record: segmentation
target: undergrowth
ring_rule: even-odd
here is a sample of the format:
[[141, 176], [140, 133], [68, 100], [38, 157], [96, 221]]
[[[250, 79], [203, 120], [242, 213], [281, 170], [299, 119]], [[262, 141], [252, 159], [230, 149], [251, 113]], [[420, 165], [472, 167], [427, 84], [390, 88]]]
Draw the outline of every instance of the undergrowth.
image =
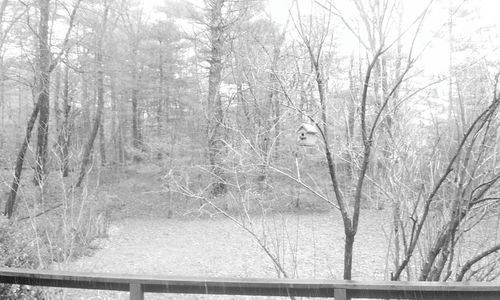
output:
[[[82, 188], [74, 188], [71, 184], [73, 178], [63, 178], [55, 172], [49, 175], [41, 187], [37, 187], [30, 184], [24, 185], [18, 194], [16, 205], [15, 215], [9, 221], [5, 216], [0, 217], [0, 265], [6, 267], [34, 269], [57, 269], [61, 266], [79, 257], [92, 254], [98, 246], [94, 242], [98, 238], [106, 237], [110, 216], [111, 200], [107, 199], [101, 189], [103, 183], [99, 173], [93, 174]], [[0, 288], [0, 299], [47, 299], [43, 289], [29, 286], [4, 284]]]

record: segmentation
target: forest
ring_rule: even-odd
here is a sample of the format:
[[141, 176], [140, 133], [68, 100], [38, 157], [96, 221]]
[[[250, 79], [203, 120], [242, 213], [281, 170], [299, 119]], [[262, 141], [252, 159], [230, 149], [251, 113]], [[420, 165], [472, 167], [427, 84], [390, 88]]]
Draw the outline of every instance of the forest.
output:
[[[356, 279], [368, 277], [359, 265], [377, 270], [376, 279], [400, 281], [496, 281], [500, 274], [500, 90], [500, 23], [495, 13], [499, 7], [495, 1], [434, 0], [424, 1], [368, 0], [339, 1], [329, 0], [194, 0], [176, 1], [100, 0], [0, 0], [0, 201], [3, 213], [0, 222], [0, 266], [40, 269], [59, 268], [100, 252], [96, 242], [108, 239], [124, 220], [158, 219], [189, 224], [226, 222], [252, 242], [275, 277]], [[333, 240], [339, 247], [314, 252], [314, 276], [299, 263], [301, 246]], [[7, 299], [42, 298], [46, 291], [2, 284], [0, 294]], [[307, 235], [300, 218], [332, 225]], [[361, 251], [375, 247], [382, 259], [370, 263]], [[372, 245], [366, 230], [376, 230], [382, 242]], [[324, 264], [316, 274], [316, 260], [339, 262], [335, 265]], [[248, 269], [245, 276], [256, 277]]]

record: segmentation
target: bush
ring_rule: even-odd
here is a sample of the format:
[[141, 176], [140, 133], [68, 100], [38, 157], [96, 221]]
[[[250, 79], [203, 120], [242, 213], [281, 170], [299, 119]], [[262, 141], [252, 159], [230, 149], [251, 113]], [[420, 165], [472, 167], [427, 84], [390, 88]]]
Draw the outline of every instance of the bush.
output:
[[[38, 267], [38, 260], [35, 254], [29, 246], [29, 242], [26, 237], [29, 236], [22, 233], [22, 230], [15, 230], [13, 226], [10, 225], [8, 220], [3, 214], [0, 218], [0, 265], [5, 267], [28, 268], [34, 268]], [[41, 289], [23, 285], [0, 284], [0, 298], [8, 300], [13, 299], [43, 299], [43, 297]]]

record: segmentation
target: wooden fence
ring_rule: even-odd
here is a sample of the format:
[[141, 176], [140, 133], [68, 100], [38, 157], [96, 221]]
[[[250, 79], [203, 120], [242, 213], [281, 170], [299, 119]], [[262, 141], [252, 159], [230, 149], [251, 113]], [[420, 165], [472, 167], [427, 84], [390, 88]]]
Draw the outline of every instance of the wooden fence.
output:
[[317, 280], [283, 279], [216, 278], [161, 276], [157, 276], [91, 273], [84, 273], [6, 268], [0, 268], [0, 283], [67, 288], [125, 291], [130, 293], [130, 300], [144, 300], [144, 293], [172, 293], [218, 295], [234, 295], [275, 296], [288, 297], [292, 296], [332, 298], [339, 300], [366, 298], [373, 299], [417, 299], [500, 300], [500, 285], [495, 283], [468, 283], [407, 282], [343, 281]]

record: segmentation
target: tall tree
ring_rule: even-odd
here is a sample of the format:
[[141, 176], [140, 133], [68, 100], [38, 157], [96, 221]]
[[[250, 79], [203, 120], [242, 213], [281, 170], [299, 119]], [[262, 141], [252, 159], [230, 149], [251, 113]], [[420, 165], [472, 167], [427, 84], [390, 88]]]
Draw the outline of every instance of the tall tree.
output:
[[105, 37], [109, 8], [109, 3], [105, 3], [105, 5], [102, 20], [98, 30], [96, 53], [97, 77], [96, 83], [97, 85], [97, 107], [93, 125], [84, 150], [80, 171], [76, 186], [80, 187], [85, 176], [91, 157], [90, 157], [94, 142], [101, 126], [104, 126], [101, 123], [103, 119], [104, 99], [104, 72], [103, 49], [103, 42]]
[[4, 214], [10, 218], [13, 214], [16, 197], [21, 177], [25, 154], [31, 139], [31, 133], [43, 103], [45, 116], [39, 123], [40, 127], [38, 134], [42, 141], [40, 147], [37, 147], [37, 163], [35, 172], [35, 183], [39, 184], [41, 179], [42, 173], [45, 168], [47, 151], [48, 129], [49, 99], [49, 94], [50, 74], [57, 65], [68, 43], [70, 34], [74, 24], [75, 16], [81, 0], [77, 0], [70, 15], [68, 28], [59, 53], [53, 59], [48, 44], [48, 32], [49, 10], [50, 0], [40, 0], [40, 13], [38, 33], [37, 32], [38, 41], [37, 92], [37, 99], [33, 110], [28, 121], [26, 132], [23, 142], [17, 156], [13, 182], [10, 190], [9, 197], [5, 205], [5, 209]]
[[49, 103], [49, 94], [50, 74], [56, 66], [68, 43], [76, 13], [80, 4], [81, 0], [77, 0], [70, 15], [68, 28], [59, 54], [53, 58], [48, 45], [48, 34], [49, 8], [50, 0], [40, 0], [40, 16], [37, 36], [38, 40], [37, 95], [38, 94], [36, 102], [26, 127], [26, 134], [16, 159], [16, 165], [14, 171], [14, 179], [11, 186], [8, 200], [5, 205], [5, 209], [4, 214], [10, 218], [14, 211], [14, 206], [21, 177], [24, 161], [25, 154], [31, 139], [31, 133], [38, 115], [43, 105], [45, 115], [39, 123], [41, 128], [38, 130], [39, 139], [42, 139], [40, 147], [37, 147], [37, 163], [35, 173], [35, 183], [40, 183], [42, 173], [45, 168], [47, 156], [48, 125]]
[[39, 18], [38, 41], [39, 45], [38, 70], [38, 97], [37, 104], [39, 108], [38, 128], [37, 137], [36, 160], [34, 182], [36, 185], [40, 185], [46, 170], [47, 153], [48, 145], [49, 121], [49, 98], [51, 63], [51, 53], [49, 47], [49, 20], [50, 0], [39, 0]]
[[67, 61], [64, 69], [63, 80], [63, 119], [60, 130], [58, 140], [58, 144], [60, 148], [60, 157], [62, 165], [62, 176], [66, 178], [69, 174], [69, 150], [71, 139], [72, 128], [71, 123], [72, 123], [71, 116], [71, 101], [69, 93], [69, 67]]
[[66, 49], [69, 39], [69, 35], [72, 29], [76, 12], [81, 0], [77, 0], [69, 20], [69, 27], [59, 53], [54, 59], [49, 44], [49, 28], [50, 6], [50, 0], [39, 0], [39, 27], [37, 35], [38, 39], [38, 63], [37, 67], [38, 71], [37, 77], [38, 93], [38, 98], [37, 102], [39, 106], [39, 111], [37, 137], [36, 160], [34, 182], [36, 185], [40, 185], [46, 172], [46, 167], [48, 155], [48, 136], [49, 132], [50, 98], [50, 77], [52, 72], [56, 67], [63, 53]]
[[227, 136], [225, 120], [225, 109], [221, 93], [221, 85], [223, 81], [223, 76], [225, 61], [229, 48], [228, 40], [234, 38], [238, 31], [238, 25], [247, 20], [246, 17], [251, 16], [248, 12], [256, 7], [254, 3], [248, 3], [244, 1], [212, 0], [206, 0], [205, 5], [207, 13], [204, 23], [206, 27], [208, 38], [207, 42], [208, 48], [208, 52], [206, 59], [208, 62], [208, 89], [206, 105], [207, 131], [207, 155], [211, 171], [214, 179], [211, 190], [212, 195], [216, 196], [226, 192], [227, 186], [224, 171], [224, 159], [227, 140]]
[[209, 28], [209, 44], [210, 50], [208, 59], [209, 69], [207, 104], [207, 114], [208, 122], [207, 126], [208, 140], [208, 153], [209, 161], [212, 171], [216, 178], [211, 193], [215, 196], [225, 193], [226, 185], [224, 181], [223, 162], [225, 136], [224, 131], [224, 111], [222, 105], [220, 90], [223, 68], [223, 58], [225, 42], [226, 37], [224, 20], [222, 11], [226, 0], [211, 0], [206, 2], [209, 13], [209, 19], [208, 24]]
[[139, 153], [144, 150], [144, 146], [142, 126], [142, 116], [143, 116], [141, 99], [143, 91], [141, 90], [142, 77], [141, 48], [144, 39], [145, 31], [145, 25], [144, 12], [142, 7], [131, 7], [121, 15], [124, 22], [124, 27], [128, 42], [128, 46], [130, 58], [130, 88], [129, 88], [131, 107], [132, 119], [131, 134], [132, 132], [132, 145], [136, 152], [133, 157], [133, 161], [137, 162], [141, 160]]
[[[311, 21], [307, 24], [301, 16], [298, 4], [296, 8], [298, 17], [295, 25], [305, 48], [312, 67], [319, 100], [319, 117], [308, 116], [318, 129], [323, 142], [325, 158], [332, 188], [336, 199], [335, 203], [327, 198], [322, 198], [339, 209], [343, 221], [345, 237], [344, 250], [344, 279], [349, 280], [352, 276], [354, 244], [359, 225], [361, 210], [361, 203], [366, 187], [367, 172], [373, 160], [374, 141], [379, 133], [382, 120], [387, 113], [388, 106], [394, 99], [394, 95], [416, 61], [412, 54], [413, 43], [409, 50], [405, 66], [399, 77], [395, 79], [388, 91], [372, 109], [369, 91], [374, 84], [374, 74], [377, 64], [383, 64], [383, 55], [395, 44], [389, 40], [388, 28], [393, 10], [387, 1], [380, 2], [376, 1], [370, 2], [371, 15], [360, 1], [355, 1], [356, 8], [362, 23], [366, 24], [365, 33], [360, 33], [353, 28], [331, 1], [327, 4], [318, 3], [326, 12], [318, 23], [312, 24], [313, 18], [307, 18]], [[328, 108], [329, 99], [325, 74], [327, 67], [325, 60], [328, 39], [331, 34], [331, 19], [333, 15], [337, 16], [358, 40], [365, 49], [369, 58], [365, 63], [365, 70], [357, 108], [360, 134], [360, 147], [356, 155], [359, 159], [356, 163], [358, 167], [357, 173], [352, 188], [343, 186], [340, 180], [335, 159], [332, 152], [330, 140], [331, 136], [329, 123], [331, 119]], [[417, 27], [415, 35], [416, 36], [427, 12], [428, 6], [413, 22]], [[363, 36], [368, 36], [368, 42], [364, 41]], [[376, 20], [367, 19], [369, 15]]]

